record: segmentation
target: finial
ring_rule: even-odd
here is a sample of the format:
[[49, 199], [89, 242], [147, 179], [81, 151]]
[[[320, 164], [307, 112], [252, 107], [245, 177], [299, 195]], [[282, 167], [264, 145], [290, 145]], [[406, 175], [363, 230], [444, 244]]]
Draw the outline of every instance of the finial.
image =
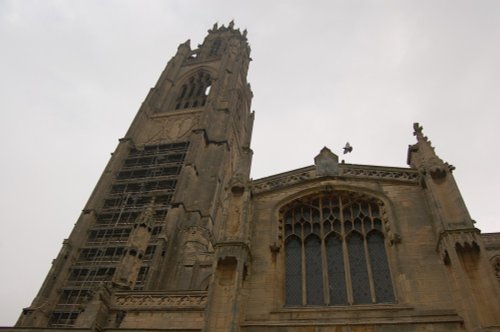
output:
[[417, 132], [420, 132], [421, 133], [423, 129], [423, 127], [418, 124], [420, 123], [416, 122], [413, 125], [414, 130], [414, 134], [415, 136]]
[[[414, 135], [417, 139], [417, 144], [409, 146], [408, 155], [408, 164], [420, 169], [423, 174], [430, 173], [433, 179], [441, 179], [445, 177], [447, 173], [453, 171], [454, 167], [442, 161], [437, 155], [431, 142], [423, 133], [423, 127], [418, 124], [420, 123], [413, 123]], [[421, 156], [413, 161], [412, 154], [417, 152]]]
[[325, 146], [321, 150], [319, 154], [314, 158], [314, 161], [316, 169], [316, 176], [334, 176], [338, 175], [338, 156], [333, 153], [330, 149]]
[[423, 141], [427, 142], [428, 140], [428, 138], [427, 137], [423, 135], [423, 127], [418, 124], [417, 122], [413, 124], [414, 131], [413, 135], [417, 137], [417, 141], [423, 140]]
[[215, 22], [213, 26], [213, 29], [214, 31], [218, 29], [218, 22]]
[[242, 33], [243, 37], [245, 37], [247, 36], [247, 30], [246, 27], [243, 31], [243, 35]]
[[184, 56], [191, 51], [190, 42], [190, 38], [183, 43], [179, 44], [178, 49], [178, 54], [182, 54], [182, 56]]
[[231, 20], [228, 27], [230, 28], [228, 29], [233, 29], [234, 25], [234, 20]]
[[179, 47], [179, 48], [184, 47], [186, 47], [190, 49], [190, 39], [187, 39], [185, 42], [180, 44]]

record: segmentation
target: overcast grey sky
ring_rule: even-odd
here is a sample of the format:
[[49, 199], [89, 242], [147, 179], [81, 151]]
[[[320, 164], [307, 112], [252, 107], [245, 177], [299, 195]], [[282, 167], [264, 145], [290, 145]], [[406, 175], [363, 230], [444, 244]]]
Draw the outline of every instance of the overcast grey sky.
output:
[[500, 175], [498, 171], [500, 144], [500, 1], [400, 1], [233, 1], [229, 0], [127, 1], [88, 0], [82, 1], [0, 1], [0, 136], [2, 143], [0, 170], [0, 265], [0, 326], [14, 324], [23, 307], [29, 306], [59, 250], [62, 242], [68, 235], [106, 163], [148, 92], [179, 44], [190, 38], [195, 47], [215, 22], [226, 23], [235, 18], [236, 27], [247, 28], [252, 51], [249, 79], [254, 93], [253, 108], [256, 112], [252, 147], [254, 151], [252, 177], [257, 178], [309, 165], [323, 146], [327, 146], [339, 155], [346, 140], [354, 146], [354, 151], [344, 159], [350, 163], [405, 167], [407, 147], [415, 142], [412, 132], [412, 122], [419, 121], [442, 159], [456, 166], [455, 177], [471, 214], [483, 232], [500, 231], [496, 206], [500, 197]]

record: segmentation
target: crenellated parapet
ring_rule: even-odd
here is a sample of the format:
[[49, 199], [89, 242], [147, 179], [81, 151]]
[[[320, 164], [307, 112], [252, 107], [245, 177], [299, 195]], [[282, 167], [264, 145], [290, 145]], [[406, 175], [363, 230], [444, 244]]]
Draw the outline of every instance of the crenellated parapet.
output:
[[183, 58], [183, 65], [188, 65], [199, 64], [204, 62], [222, 58], [227, 53], [229, 53], [229, 57], [236, 57], [243, 53], [248, 56], [251, 51], [247, 38], [247, 30], [240, 31], [240, 29], [234, 27], [234, 21], [231, 21], [227, 26], [223, 25], [219, 26], [216, 22], [212, 28], [208, 30], [208, 34], [203, 43], [192, 49], [189, 40], [179, 46], [177, 55]]

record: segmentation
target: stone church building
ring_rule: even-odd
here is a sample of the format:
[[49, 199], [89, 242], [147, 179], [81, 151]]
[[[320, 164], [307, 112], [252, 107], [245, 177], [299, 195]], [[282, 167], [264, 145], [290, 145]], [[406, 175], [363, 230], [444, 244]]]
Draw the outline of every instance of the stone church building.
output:
[[189, 41], [182, 43], [141, 106], [126, 135], [121, 139], [69, 237], [64, 243], [33, 303], [23, 310], [15, 327], [0, 329], [4, 331], [229, 331], [262, 332], [267, 331], [318, 332], [323, 331], [354, 332], [397, 331], [500, 331], [500, 233], [481, 234], [471, 218], [452, 174], [453, 167], [438, 157], [419, 124], [414, 124], [415, 141], [408, 147], [407, 168], [346, 164], [327, 148], [320, 151], [311, 166], [255, 180], [249, 178], [252, 157], [251, 140], [254, 115], [251, 111], [252, 92], [246, 76], [251, 58], [245, 31], [241, 32], [231, 22], [227, 27], [214, 25], [201, 45], [192, 50]]

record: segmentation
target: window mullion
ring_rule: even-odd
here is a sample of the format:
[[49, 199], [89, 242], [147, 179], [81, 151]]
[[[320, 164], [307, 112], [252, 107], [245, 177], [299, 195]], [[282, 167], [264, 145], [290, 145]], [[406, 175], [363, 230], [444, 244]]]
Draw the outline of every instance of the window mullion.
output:
[[304, 231], [303, 232], [304, 227], [301, 227], [301, 257], [302, 265], [301, 263], [302, 283], [302, 305], [306, 305], [307, 303], [307, 289], [306, 282], [307, 284], [306, 275], [306, 265], [305, 252]]
[[[376, 303], [375, 287], [373, 277], [371, 266], [367, 241], [366, 232], [363, 237], [365, 259], [367, 265], [367, 269], [369, 282], [371, 299], [372, 299], [372, 303]], [[361, 226], [364, 228], [364, 225]]]
[[[392, 297], [392, 301], [396, 301], [396, 296], [395, 298], [396, 292], [397, 291], [396, 284], [392, 281], [394, 280], [394, 276], [392, 272], [392, 268], [393, 268], [392, 264], [389, 264], [389, 253], [387, 239], [383, 232], [385, 221], [382, 225], [382, 230], [381, 230], [383, 237], [384, 250], [388, 271], [388, 277], [391, 283]], [[385, 206], [381, 206], [380, 208], [381, 210], [380, 212], [382, 216], [383, 215], [385, 214]]]
[[341, 223], [341, 228], [342, 246], [344, 265], [345, 278], [347, 291], [347, 296], [348, 304], [352, 305], [354, 301], [353, 299], [352, 282], [350, 272], [350, 263], [347, 244], [346, 239], [346, 234], [344, 224], [344, 220], [343, 205], [342, 196], [339, 196], [339, 215]]
[[322, 197], [320, 197], [318, 206], [319, 210], [320, 235], [321, 255], [322, 264], [323, 286], [324, 284], [323, 291], [323, 298], [324, 304], [329, 305], [330, 303], [329, 285], [328, 276], [328, 269], [326, 253], [325, 234], [323, 222], [324, 219], [323, 214], [322, 201]]

